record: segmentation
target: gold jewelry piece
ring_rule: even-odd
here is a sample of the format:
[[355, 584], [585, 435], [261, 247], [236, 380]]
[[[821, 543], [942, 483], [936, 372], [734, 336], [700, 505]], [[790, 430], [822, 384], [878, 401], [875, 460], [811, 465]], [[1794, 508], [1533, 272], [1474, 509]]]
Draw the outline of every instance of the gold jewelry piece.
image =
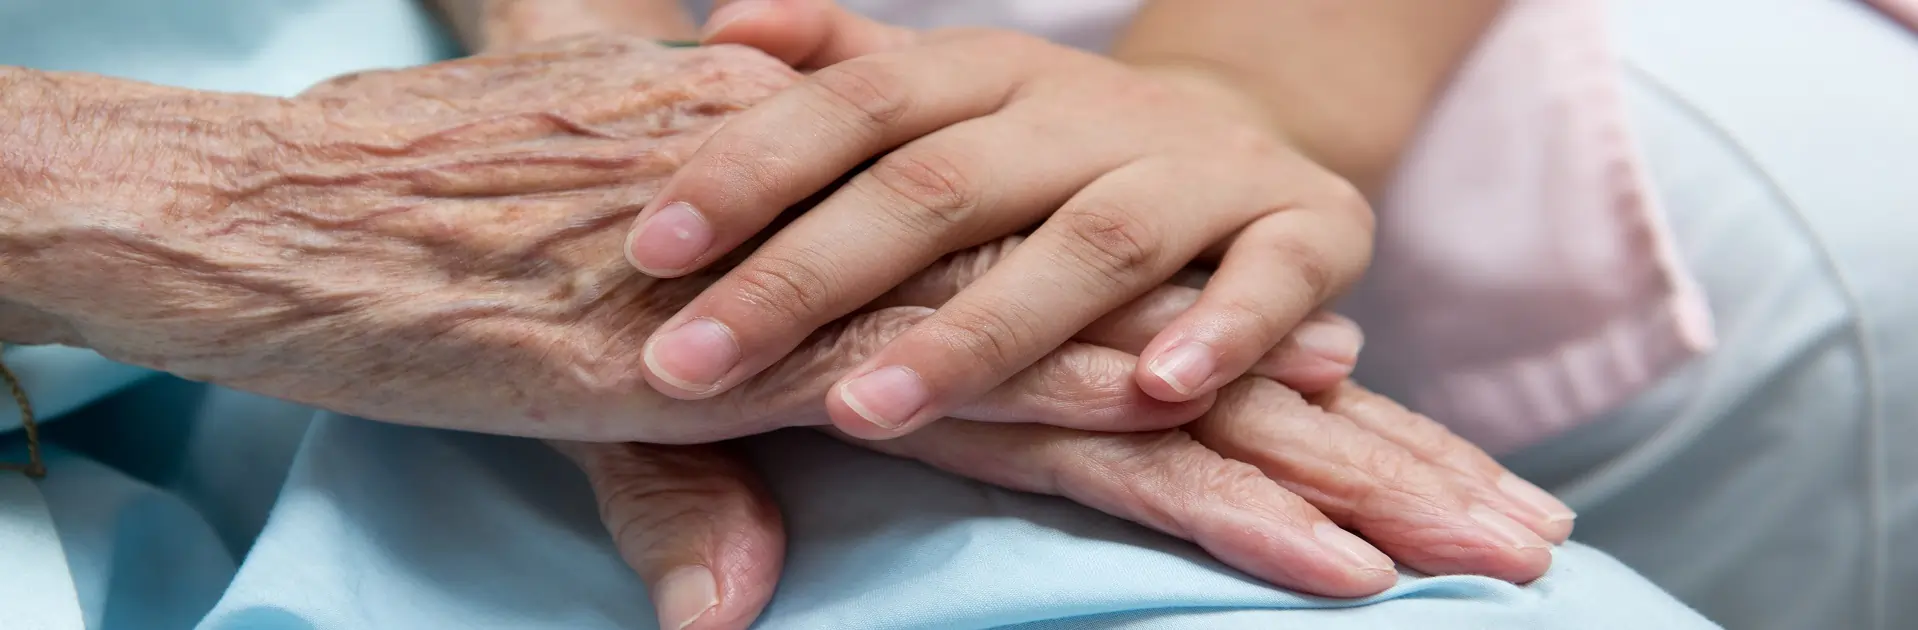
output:
[[0, 378], [4, 380], [20, 410], [20, 422], [26, 436], [29, 459], [27, 464], [0, 462], [0, 471], [8, 470], [19, 471], [31, 478], [40, 479], [46, 475], [46, 468], [42, 459], [37, 426], [30, 401], [17, 376], [6, 366], [3, 356], [6, 344], [0, 344]]

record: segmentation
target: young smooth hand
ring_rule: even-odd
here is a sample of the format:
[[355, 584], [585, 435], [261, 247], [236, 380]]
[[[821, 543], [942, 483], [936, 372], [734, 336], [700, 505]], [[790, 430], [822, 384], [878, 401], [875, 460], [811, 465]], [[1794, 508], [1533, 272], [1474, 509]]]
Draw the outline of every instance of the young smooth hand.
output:
[[746, 43], [811, 72], [803, 81], [730, 120], [683, 165], [639, 215], [627, 244], [631, 263], [652, 277], [675, 277], [705, 269], [770, 225], [786, 209], [823, 194], [818, 204], [760, 246], [652, 334], [643, 353], [648, 381], [669, 397], [696, 399], [720, 395], [782, 359], [821, 326], [864, 307], [942, 256], [1031, 228], [1031, 235], [1008, 259], [834, 383], [826, 403], [836, 428], [865, 439], [896, 437], [943, 416], [1030, 366], [1104, 316], [1164, 282], [1196, 260], [1217, 260], [1216, 270], [1197, 302], [1158, 333], [1143, 350], [1135, 378], [1142, 391], [1161, 401], [1197, 400], [1245, 373], [1288, 334], [1329, 353], [1356, 353], [1358, 340], [1335, 327], [1300, 326], [1307, 316], [1358, 276], [1370, 258], [1370, 208], [1352, 185], [1293, 150], [1263, 120], [1256, 105], [1223, 82], [1145, 70], [1012, 32], [981, 30], [917, 32], [867, 21], [824, 0], [747, 0], [724, 5], [709, 22], [706, 43]]

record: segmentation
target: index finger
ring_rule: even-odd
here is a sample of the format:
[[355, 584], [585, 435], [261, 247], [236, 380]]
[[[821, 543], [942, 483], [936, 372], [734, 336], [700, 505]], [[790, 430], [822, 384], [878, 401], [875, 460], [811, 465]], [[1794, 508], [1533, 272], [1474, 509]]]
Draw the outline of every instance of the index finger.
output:
[[760, 231], [784, 210], [821, 191], [877, 155], [938, 129], [997, 111], [1035, 72], [1035, 65], [1006, 50], [1028, 45], [1023, 37], [980, 34], [854, 59], [822, 70], [730, 120], [687, 161], [639, 215], [627, 243], [628, 258], [637, 269], [657, 277], [676, 277], [703, 267]]

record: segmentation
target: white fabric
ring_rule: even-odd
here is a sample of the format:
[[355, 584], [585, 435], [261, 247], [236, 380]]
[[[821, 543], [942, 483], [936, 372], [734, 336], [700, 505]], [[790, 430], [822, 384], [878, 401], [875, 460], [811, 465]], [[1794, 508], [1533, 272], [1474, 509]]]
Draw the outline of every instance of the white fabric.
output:
[[9, 603], [0, 609], [0, 618], [10, 628], [45, 630], [83, 630], [85, 625], [70, 569], [53, 520], [36, 484], [24, 476], [9, 472], [0, 475], [0, 560], [0, 602]]

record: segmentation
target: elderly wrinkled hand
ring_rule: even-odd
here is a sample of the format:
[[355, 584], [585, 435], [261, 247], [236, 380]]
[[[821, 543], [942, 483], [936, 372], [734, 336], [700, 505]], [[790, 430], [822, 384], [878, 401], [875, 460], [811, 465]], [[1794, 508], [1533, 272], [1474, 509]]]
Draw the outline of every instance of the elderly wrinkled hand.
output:
[[[361, 73], [329, 81], [294, 99], [210, 94], [120, 82], [119, 90], [145, 90], [137, 138], [106, 132], [99, 142], [78, 142], [58, 133], [60, 121], [27, 120], [23, 141], [47, 147], [48, 163], [66, 164], [22, 206], [48, 209], [4, 234], [9, 296], [63, 324], [56, 338], [126, 362], [374, 419], [495, 433], [596, 441], [704, 442], [826, 421], [822, 403], [828, 384], [926, 311], [910, 305], [870, 310], [819, 332], [787, 360], [724, 397], [690, 403], [659, 395], [643, 382], [639, 348], [646, 337], [722, 271], [657, 281], [631, 270], [620, 254], [625, 228], [665, 181], [723, 122], [799, 78], [783, 63], [741, 46], [672, 51], [642, 39], [607, 35], [577, 37], [418, 68]], [[1170, 427], [1199, 416], [1211, 399], [1166, 404], [1127, 387], [1131, 355], [1078, 343], [951, 415], [962, 418], [1129, 430]], [[24, 73], [17, 90], [37, 87], [70, 100], [86, 79]], [[1047, 399], [1055, 381], [1100, 381], [1080, 400]], [[115, 160], [151, 160], [141, 169], [114, 168]], [[169, 118], [174, 110], [218, 119]]]
[[[1540, 577], [1551, 564], [1551, 545], [1569, 537], [1573, 515], [1563, 504], [1500, 467], [1491, 458], [1434, 422], [1349, 383], [1309, 400], [1272, 381], [1250, 376], [1224, 388], [1220, 402], [1201, 420], [1179, 431], [1101, 433], [1039, 425], [1002, 425], [942, 421], [903, 439], [850, 442], [1011, 489], [1057, 495], [1196, 543], [1218, 559], [1254, 576], [1299, 591], [1346, 598], [1374, 594], [1396, 582], [1393, 560], [1425, 574], [1481, 574], [1521, 583]], [[785, 538], [777, 508], [750, 465], [722, 448], [619, 444], [575, 444], [561, 447], [585, 472], [600, 503], [600, 513], [621, 554], [651, 587], [662, 626], [707, 629], [746, 628], [770, 600], [779, 577]]]

